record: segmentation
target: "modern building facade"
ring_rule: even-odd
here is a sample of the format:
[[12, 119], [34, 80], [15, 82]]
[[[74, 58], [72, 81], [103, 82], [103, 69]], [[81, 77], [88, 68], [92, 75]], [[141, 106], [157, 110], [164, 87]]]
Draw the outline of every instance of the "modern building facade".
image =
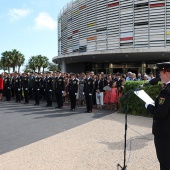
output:
[[126, 72], [130, 70], [136, 72], [156, 71], [155, 63], [170, 60], [170, 0], [77, 0], [73, 0], [66, 5], [61, 11], [58, 17], [58, 56], [53, 58], [53, 62], [61, 64], [62, 71], [67, 72], [71, 71], [76, 72], [88, 71], [92, 70], [96, 72], [104, 71], [105, 72]]

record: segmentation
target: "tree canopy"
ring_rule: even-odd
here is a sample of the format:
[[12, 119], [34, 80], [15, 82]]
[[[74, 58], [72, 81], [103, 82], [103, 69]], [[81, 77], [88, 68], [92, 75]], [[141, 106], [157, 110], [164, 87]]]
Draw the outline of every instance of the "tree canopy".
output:
[[[4, 70], [4, 72], [7, 71], [10, 73], [11, 68], [13, 72], [17, 71], [20, 72], [21, 66], [24, 65], [25, 61], [25, 57], [22, 53], [15, 49], [14, 49], [10, 51], [6, 51], [1, 53], [0, 64], [0, 69]], [[24, 71], [31, 71], [36, 72], [34, 71], [43, 72], [43, 74], [45, 69], [55, 71], [59, 68], [58, 67], [56, 64], [50, 63], [48, 57], [44, 56], [39, 54], [40, 55], [31, 56], [28, 61], [28, 62], [25, 67]], [[15, 69], [18, 68], [18, 70]]]

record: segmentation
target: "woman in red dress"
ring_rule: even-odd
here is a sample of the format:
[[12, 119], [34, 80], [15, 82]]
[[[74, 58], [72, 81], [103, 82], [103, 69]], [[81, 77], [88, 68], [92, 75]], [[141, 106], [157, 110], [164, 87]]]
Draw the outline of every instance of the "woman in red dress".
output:
[[2, 75], [0, 73], [0, 100], [2, 100], [3, 93], [4, 85], [4, 81]]

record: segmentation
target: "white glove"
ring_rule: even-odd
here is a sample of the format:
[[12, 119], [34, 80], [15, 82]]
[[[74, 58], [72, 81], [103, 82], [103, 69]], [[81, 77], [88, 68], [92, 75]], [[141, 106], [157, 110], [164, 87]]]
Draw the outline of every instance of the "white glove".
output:
[[19, 91], [20, 91], [19, 87], [18, 90]]
[[53, 91], [51, 90], [50, 88], [49, 92]]
[[93, 94], [89, 93], [90, 96]]
[[25, 88], [25, 90], [28, 90], [28, 88]]
[[77, 95], [77, 93], [74, 94]]
[[84, 91], [83, 94], [84, 96]]
[[145, 103], [145, 108], [149, 107], [148, 106], [148, 105], [152, 105], [155, 106], [155, 102], [151, 102], [153, 103]]
[[11, 89], [9, 86], [8, 89]]
[[69, 95], [69, 92], [68, 93]]
[[33, 88], [32, 89], [33, 91]]
[[36, 89], [39, 91], [41, 89]]
[[65, 91], [62, 91], [62, 95], [64, 92]]

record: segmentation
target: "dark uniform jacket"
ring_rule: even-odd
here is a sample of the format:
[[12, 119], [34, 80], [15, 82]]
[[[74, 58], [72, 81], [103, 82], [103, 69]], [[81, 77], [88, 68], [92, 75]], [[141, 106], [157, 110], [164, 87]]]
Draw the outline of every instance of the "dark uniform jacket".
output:
[[45, 91], [50, 91], [51, 90], [52, 92], [53, 86], [53, 82], [52, 77], [46, 77], [45, 82]]
[[34, 77], [33, 80], [33, 88], [34, 90], [38, 90], [39, 89], [40, 91], [41, 85], [41, 78], [39, 77]]
[[72, 79], [69, 80], [68, 91], [70, 93], [77, 93], [78, 92], [78, 88], [79, 80], [75, 78], [74, 80]]
[[56, 93], [62, 93], [63, 90], [64, 92], [65, 88], [65, 82], [64, 78], [60, 76], [61, 77], [56, 77], [55, 80], [55, 89]]
[[15, 77], [13, 75], [11, 78], [11, 88], [14, 89], [15, 79]]
[[154, 136], [161, 138], [168, 139], [170, 139], [170, 84], [168, 84], [165, 88], [161, 90], [160, 94], [158, 96], [155, 101], [155, 106], [149, 104], [147, 108], [148, 111], [153, 114], [153, 126], [152, 131]]
[[28, 90], [29, 86], [29, 77], [26, 76], [22, 78], [22, 85], [24, 90], [28, 89], [26, 90]]
[[11, 89], [11, 78], [10, 77], [6, 77], [4, 81], [4, 85], [5, 89]]
[[94, 80], [91, 78], [86, 78], [84, 81], [84, 87], [83, 91], [85, 94], [86, 95], [93, 94], [94, 88]]
[[14, 89], [16, 90], [21, 89], [21, 78], [20, 77], [16, 77], [14, 80]]

